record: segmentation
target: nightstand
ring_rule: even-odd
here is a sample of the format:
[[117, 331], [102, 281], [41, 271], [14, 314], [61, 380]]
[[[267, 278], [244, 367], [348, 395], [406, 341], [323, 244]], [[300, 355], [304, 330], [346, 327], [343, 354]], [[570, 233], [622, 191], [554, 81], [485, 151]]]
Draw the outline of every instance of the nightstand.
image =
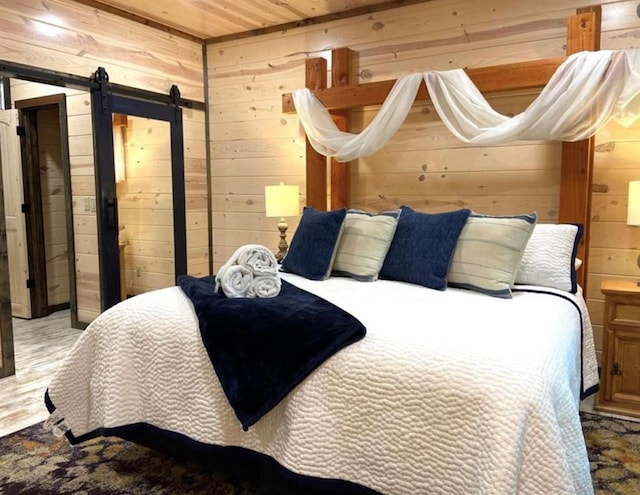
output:
[[603, 349], [600, 389], [596, 399], [595, 410], [635, 417], [640, 417], [640, 288], [634, 281], [612, 280], [604, 280], [601, 286], [601, 290], [605, 297]]

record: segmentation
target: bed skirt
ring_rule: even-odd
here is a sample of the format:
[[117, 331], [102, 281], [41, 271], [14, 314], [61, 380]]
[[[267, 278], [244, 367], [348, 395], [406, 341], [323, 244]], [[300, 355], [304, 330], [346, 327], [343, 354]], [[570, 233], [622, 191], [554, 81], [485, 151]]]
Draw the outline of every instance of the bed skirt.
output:
[[[70, 431], [64, 434], [72, 446], [97, 437], [115, 436], [142, 446], [165, 453], [179, 460], [201, 464], [231, 475], [256, 482], [259, 487], [258, 495], [384, 495], [379, 492], [349, 481], [334, 479], [319, 478], [298, 474], [282, 466], [270, 456], [242, 447], [212, 445], [196, 441], [182, 434], [162, 429], [146, 423], [140, 423], [112, 428], [100, 428], [76, 438]], [[45, 391], [45, 404], [50, 413], [55, 410], [55, 406]]]

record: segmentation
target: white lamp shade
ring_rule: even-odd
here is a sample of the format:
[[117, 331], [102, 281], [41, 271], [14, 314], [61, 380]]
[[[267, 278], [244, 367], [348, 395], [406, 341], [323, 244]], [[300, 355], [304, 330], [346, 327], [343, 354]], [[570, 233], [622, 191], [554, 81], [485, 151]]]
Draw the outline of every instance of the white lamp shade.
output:
[[630, 181], [629, 184], [628, 207], [627, 212], [627, 225], [640, 225], [640, 181]]
[[267, 217], [290, 217], [299, 215], [299, 189], [297, 185], [285, 185], [281, 183], [280, 185], [265, 186], [265, 204]]

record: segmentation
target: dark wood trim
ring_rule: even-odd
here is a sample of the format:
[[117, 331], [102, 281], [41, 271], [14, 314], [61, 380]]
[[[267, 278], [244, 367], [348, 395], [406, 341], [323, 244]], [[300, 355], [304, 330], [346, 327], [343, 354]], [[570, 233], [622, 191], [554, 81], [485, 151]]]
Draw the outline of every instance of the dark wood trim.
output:
[[44, 96], [14, 101], [14, 107], [17, 109], [38, 109], [59, 104], [66, 101], [65, 95], [61, 93], [57, 94], [48, 95]]
[[427, 2], [432, 0], [391, 0], [386, 2], [373, 5], [359, 7], [341, 12], [323, 15], [256, 29], [215, 37], [207, 38], [203, 40], [206, 44], [211, 44], [247, 38], [277, 32], [284, 32], [292, 29], [315, 25], [358, 16], [370, 14], [383, 11]]
[[209, 249], [208, 264], [209, 273], [211, 276], [214, 272], [213, 233], [213, 220], [212, 187], [213, 181], [212, 177], [211, 146], [208, 145], [211, 141], [210, 119], [209, 110], [209, 89], [208, 66], [208, 59], [207, 46], [203, 45], [202, 51], [203, 63], [203, 74], [204, 94], [206, 111], [204, 115], [205, 119], [205, 143], [208, 143], [205, 147], [206, 178], [207, 188], [207, 203], [208, 245]]
[[[471, 80], [482, 93], [540, 88], [547, 84], [550, 78], [565, 58], [552, 58], [534, 61], [514, 63], [482, 68], [464, 69]], [[328, 110], [345, 109], [371, 105], [379, 105], [383, 103], [396, 81], [395, 79], [349, 86], [316, 89], [313, 93]], [[282, 113], [296, 113], [291, 93], [282, 94]], [[429, 95], [426, 86], [423, 81], [419, 89], [415, 100], [429, 100]]]
[[48, 314], [51, 314], [60, 311], [70, 309], [70, 304], [68, 303], [62, 303], [54, 305], [48, 306]]
[[25, 128], [25, 135], [21, 138], [24, 196], [28, 210], [25, 214], [26, 234], [28, 249], [28, 257], [29, 277], [34, 283], [30, 291], [31, 305], [31, 318], [39, 318], [47, 315], [47, 291], [46, 262], [42, 208], [42, 197], [40, 175], [39, 150], [37, 126], [37, 109], [23, 107], [20, 111], [20, 125]]
[[64, 195], [66, 226], [67, 240], [68, 266], [69, 292], [69, 301], [71, 324], [72, 328], [83, 328], [78, 322], [76, 265], [75, 262], [75, 241], [71, 173], [70, 166], [68, 123], [68, 118], [66, 102], [66, 95], [62, 95], [63, 97], [59, 103], [58, 108], [58, 114], [60, 134], [60, 152], [64, 178]]
[[[309, 139], [305, 135], [306, 159], [306, 205], [319, 210], [327, 210], [327, 160], [325, 156], [317, 152], [310, 143]], [[327, 82], [327, 61], [323, 58], [306, 59], [305, 66], [305, 83], [306, 87], [314, 91], [326, 88]]]
[[81, 321], [77, 321], [73, 327], [73, 328], [78, 329], [85, 330], [90, 324], [91, 323]]
[[3, 187], [2, 186], [2, 167], [0, 167], [0, 344], [2, 349], [2, 353], [0, 363], [0, 379], [15, 374], [15, 364], [13, 334], [9, 273], [8, 252], [6, 236], [6, 230]]

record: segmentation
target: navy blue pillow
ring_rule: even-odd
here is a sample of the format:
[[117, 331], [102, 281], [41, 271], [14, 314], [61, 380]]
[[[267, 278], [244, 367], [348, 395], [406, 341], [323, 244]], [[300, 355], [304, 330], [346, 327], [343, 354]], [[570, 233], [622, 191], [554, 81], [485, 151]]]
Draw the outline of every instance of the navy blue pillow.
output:
[[331, 273], [332, 267], [346, 214], [346, 209], [335, 210], [327, 212], [320, 211], [305, 205], [299, 225], [292, 240], [288, 251], [282, 262], [282, 269], [288, 272], [294, 273], [312, 280], [325, 280]]
[[443, 291], [447, 286], [446, 278], [459, 235], [471, 212], [468, 208], [445, 213], [431, 214], [417, 212], [406, 206], [401, 206], [402, 212], [399, 218], [397, 229], [380, 273], [381, 278], [408, 282]]

